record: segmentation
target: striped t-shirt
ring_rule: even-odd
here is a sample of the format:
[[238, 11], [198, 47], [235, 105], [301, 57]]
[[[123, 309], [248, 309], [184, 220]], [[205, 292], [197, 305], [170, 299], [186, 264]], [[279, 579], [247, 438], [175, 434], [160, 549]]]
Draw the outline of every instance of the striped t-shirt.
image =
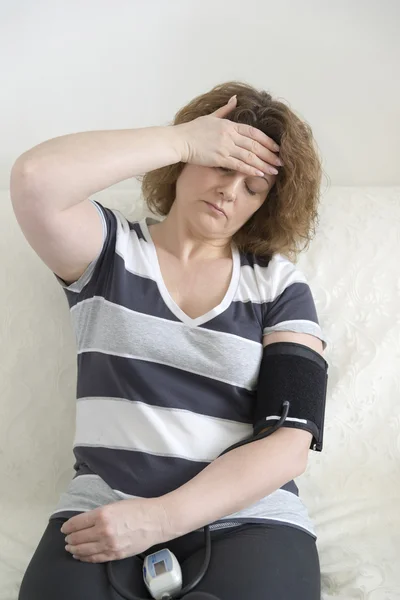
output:
[[[148, 226], [155, 220], [148, 217], [131, 223], [118, 210], [111, 210], [92, 200], [103, 221], [103, 245], [100, 254], [88, 267], [79, 280], [68, 286], [57, 276], [67, 296], [76, 337], [78, 366], [77, 389], [76, 432], [73, 447], [76, 473], [50, 517], [70, 517], [73, 513], [91, 510], [105, 504], [133, 497], [158, 497], [176, 489], [194, 477], [228, 447], [253, 433], [253, 411], [262, 352], [263, 335], [276, 331], [302, 332], [317, 336], [327, 347], [319, 325], [312, 294], [304, 276], [287, 258], [277, 254], [269, 261], [241, 252], [232, 244], [233, 267], [230, 285], [221, 303], [202, 316], [192, 319], [181, 310], [169, 294], [162, 277], [155, 247]], [[258, 523], [278, 522], [300, 528], [316, 538], [313, 525], [293, 480], [256, 503], [211, 524], [211, 529], [251, 522]]]

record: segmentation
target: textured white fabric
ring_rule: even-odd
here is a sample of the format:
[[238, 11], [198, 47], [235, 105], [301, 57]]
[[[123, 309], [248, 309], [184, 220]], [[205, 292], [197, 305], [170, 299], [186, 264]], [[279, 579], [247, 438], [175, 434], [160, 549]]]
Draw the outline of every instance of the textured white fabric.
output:
[[[400, 188], [333, 188], [323, 196], [319, 230], [308, 251], [301, 255], [298, 264], [305, 274], [313, 292], [321, 325], [329, 343], [325, 356], [330, 366], [324, 446], [323, 453], [310, 452], [308, 470], [295, 481], [315, 523], [321, 562], [323, 600], [400, 600], [400, 407], [400, 270], [398, 264], [400, 249]], [[8, 196], [5, 192], [0, 204], [1, 230], [1, 333], [0, 388], [1, 392], [0, 435], [0, 600], [16, 600], [23, 573], [46, 525], [48, 517], [73, 474], [72, 446], [75, 420], [75, 344], [64, 294], [52, 275], [31, 250], [15, 222]], [[143, 212], [138, 202], [132, 207], [132, 196], [109, 190], [98, 196], [105, 204], [119, 209], [129, 217], [140, 218]]]

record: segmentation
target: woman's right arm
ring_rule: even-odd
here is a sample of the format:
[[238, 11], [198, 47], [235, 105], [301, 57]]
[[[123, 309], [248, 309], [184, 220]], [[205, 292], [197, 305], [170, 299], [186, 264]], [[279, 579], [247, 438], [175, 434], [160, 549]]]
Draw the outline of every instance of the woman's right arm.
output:
[[103, 238], [102, 224], [97, 209], [89, 199], [91, 195], [123, 180], [172, 164], [183, 162], [211, 167], [219, 166], [241, 171], [251, 176], [278, 171], [273, 167], [281, 163], [275, 153], [279, 148], [272, 139], [256, 128], [224, 119], [235, 107], [238, 100], [234, 96], [228, 103], [209, 115], [199, 117], [187, 123], [163, 127], [159, 126], [137, 129], [84, 132], [61, 136], [44, 142], [21, 155], [12, 168], [10, 185], [12, 201], [17, 220], [28, 242], [48, 267], [68, 283], [76, 281], [100, 252]]
[[13, 208], [18, 222], [27, 241], [48, 267], [68, 283], [76, 281], [100, 252], [102, 243], [102, 224], [96, 208], [89, 199], [93, 194], [121, 181], [181, 161], [181, 145], [176, 126], [135, 129], [83, 132], [63, 136], [48, 140], [22, 154], [12, 167], [10, 186]]

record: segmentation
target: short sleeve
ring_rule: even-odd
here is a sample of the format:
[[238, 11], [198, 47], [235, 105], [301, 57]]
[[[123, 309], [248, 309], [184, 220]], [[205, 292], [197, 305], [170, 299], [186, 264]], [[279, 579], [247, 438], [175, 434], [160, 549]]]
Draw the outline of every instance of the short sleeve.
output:
[[87, 296], [93, 295], [100, 284], [100, 280], [104, 281], [105, 276], [112, 268], [116, 247], [118, 223], [118, 217], [125, 219], [119, 212], [106, 208], [96, 201], [90, 200], [95, 206], [99, 213], [103, 227], [103, 238], [102, 247], [97, 257], [91, 262], [78, 280], [69, 285], [62, 279], [54, 273], [57, 280], [66, 293], [69, 300], [80, 295]]
[[277, 331], [288, 331], [313, 335], [321, 340], [324, 351], [327, 346], [327, 341], [321, 329], [312, 292], [304, 274], [292, 263], [283, 257], [277, 257], [271, 271], [273, 295], [264, 307], [263, 324], [263, 335], [267, 335]]

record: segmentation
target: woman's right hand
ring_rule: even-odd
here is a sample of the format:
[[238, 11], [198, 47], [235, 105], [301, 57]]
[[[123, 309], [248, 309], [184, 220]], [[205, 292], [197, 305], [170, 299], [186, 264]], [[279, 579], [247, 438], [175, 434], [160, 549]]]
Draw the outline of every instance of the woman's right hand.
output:
[[280, 147], [270, 138], [259, 129], [245, 124], [236, 123], [224, 118], [236, 108], [237, 100], [235, 95], [228, 103], [209, 115], [199, 117], [189, 122], [174, 126], [179, 139], [181, 162], [210, 167], [222, 167], [252, 175], [261, 176], [266, 173], [278, 174], [277, 166], [283, 165], [276, 153]]

